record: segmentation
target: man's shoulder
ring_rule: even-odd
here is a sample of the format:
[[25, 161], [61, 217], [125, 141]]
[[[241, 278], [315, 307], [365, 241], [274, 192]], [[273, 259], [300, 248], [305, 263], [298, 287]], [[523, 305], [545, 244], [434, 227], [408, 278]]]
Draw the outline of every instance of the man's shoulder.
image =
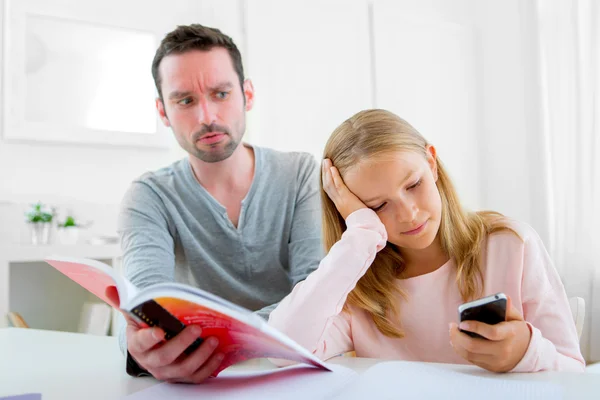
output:
[[184, 169], [186, 165], [187, 159], [181, 159], [169, 165], [154, 171], [149, 171], [144, 173], [134, 180], [134, 183], [140, 183], [152, 186], [157, 185], [168, 185], [172, 183], [174, 179], [183, 179]]
[[182, 159], [160, 169], [153, 171], [149, 171], [144, 173], [132, 181], [122, 200], [123, 203], [130, 206], [139, 202], [147, 201], [156, 202], [162, 197], [164, 193], [170, 193], [179, 191], [182, 186], [179, 182], [185, 179], [185, 170], [187, 159]]
[[293, 171], [297, 173], [308, 170], [314, 169], [317, 165], [315, 157], [311, 153], [300, 151], [283, 151], [265, 147], [253, 146], [263, 154], [264, 167], [267, 169], [271, 169], [286, 172]]

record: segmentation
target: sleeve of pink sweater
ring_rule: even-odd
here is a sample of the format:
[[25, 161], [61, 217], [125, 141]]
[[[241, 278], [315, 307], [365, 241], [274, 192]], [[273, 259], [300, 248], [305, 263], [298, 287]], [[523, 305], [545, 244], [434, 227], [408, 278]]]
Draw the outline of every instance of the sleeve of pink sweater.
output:
[[529, 346], [523, 358], [512, 371], [517, 372], [533, 372], [546, 370], [557, 371], [585, 371], [585, 361], [581, 354], [576, 330], [565, 289], [541, 240], [535, 231], [530, 228], [524, 231], [523, 270], [521, 280], [522, 309], [524, 318], [527, 322], [532, 333]]
[[331, 248], [328, 254], [321, 262], [318, 268], [303, 281], [297, 284], [289, 295], [285, 297], [270, 315], [269, 324], [276, 328], [322, 359], [327, 359], [353, 349], [350, 327], [351, 317], [342, 310], [348, 295], [353, 289], [372, 263], [378, 251], [386, 246], [387, 236], [385, 228], [378, 217], [372, 210], [366, 208], [353, 212], [346, 220], [347, 229], [340, 240]]

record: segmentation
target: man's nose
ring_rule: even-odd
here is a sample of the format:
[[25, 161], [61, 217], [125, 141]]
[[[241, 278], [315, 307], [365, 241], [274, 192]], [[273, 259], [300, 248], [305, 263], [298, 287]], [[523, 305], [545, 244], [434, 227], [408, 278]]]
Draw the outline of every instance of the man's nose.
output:
[[211, 102], [204, 99], [199, 102], [200, 106], [198, 112], [198, 122], [207, 126], [215, 122], [216, 109], [215, 105]]

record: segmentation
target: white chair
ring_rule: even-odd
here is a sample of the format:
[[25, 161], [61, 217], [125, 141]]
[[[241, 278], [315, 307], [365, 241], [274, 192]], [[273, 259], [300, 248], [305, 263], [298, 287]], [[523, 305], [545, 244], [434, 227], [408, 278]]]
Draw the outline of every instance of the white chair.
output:
[[112, 307], [111, 307], [104, 303], [96, 302], [85, 302], [82, 308], [78, 330], [78, 332], [104, 336], [109, 334], [112, 316]]
[[[98, 302], [85, 302], [82, 308], [79, 324], [77, 332], [82, 333], [105, 336], [109, 334], [112, 316], [112, 308], [106, 304]], [[31, 328], [18, 312], [8, 312], [6, 316], [11, 326], [19, 328]]]
[[591, 364], [586, 367], [586, 372], [600, 374], [600, 362], [598, 363]]
[[579, 341], [582, 334], [584, 324], [585, 314], [585, 300], [580, 297], [569, 297], [569, 303], [576, 328]]
[[8, 312], [7, 317], [7, 318], [9, 322], [13, 327], [20, 328], [29, 328], [28, 324], [25, 321], [21, 315], [17, 312]]

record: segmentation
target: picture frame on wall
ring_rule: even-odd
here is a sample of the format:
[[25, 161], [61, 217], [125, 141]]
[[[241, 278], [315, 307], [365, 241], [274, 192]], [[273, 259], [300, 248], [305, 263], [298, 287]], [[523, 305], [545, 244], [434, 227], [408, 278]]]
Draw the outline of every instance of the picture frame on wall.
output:
[[172, 135], [159, 119], [155, 107], [156, 91], [151, 73], [152, 58], [162, 37], [164, 28], [152, 18], [140, 18], [135, 6], [142, 6], [143, 2], [137, 0], [121, 6], [115, 1], [115, 7], [90, 7], [89, 2], [76, 2], [61, 0], [5, 0], [3, 14], [3, 83], [3, 140], [8, 141], [31, 141], [162, 148], [170, 148], [174, 145]]

